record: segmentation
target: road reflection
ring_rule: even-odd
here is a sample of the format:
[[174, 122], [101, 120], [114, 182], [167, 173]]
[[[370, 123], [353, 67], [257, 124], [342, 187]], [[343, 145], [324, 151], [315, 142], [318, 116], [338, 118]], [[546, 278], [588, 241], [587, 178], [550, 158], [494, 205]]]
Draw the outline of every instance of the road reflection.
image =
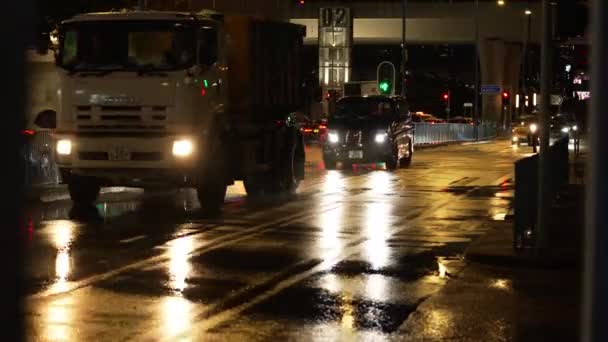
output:
[[[340, 234], [344, 226], [344, 204], [342, 203], [344, 195], [344, 179], [342, 175], [339, 171], [329, 171], [322, 187], [322, 195], [320, 200], [317, 205], [319, 214], [317, 218], [317, 224], [321, 229], [320, 237], [317, 243], [317, 250], [316, 254], [322, 259], [322, 267], [326, 268], [330, 268], [334, 266], [336, 261], [336, 257], [340, 255], [344, 247], [343, 242], [340, 238]], [[337, 208], [330, 210], [323, 210], [329, 205], [333, 205], [338, 204]]]
[[174, 240], [169, 243], [169, 251], [168, 251], [170, 259], [168, 273], [169, 271], [170, 283], [169, 287], [178, 293], [182, 293], [187, 286], [187, 279], [191, 269], [191, 265], [189, 260], [189, 256], [194, 247], [193, 236], [186, 236], [181, 238]]
[[56, 250], [55, 267], [55, 276], [53, 284], [51, 286], [51, 290], [60, 291], [66, 291], [70, 274], [72, 270], [72, 262], [70, 254], [71, 245], [75, 237], [74, 236], [75, 225], [72, 221], [62, 220], [60, 221], [56, 221], [48, 228], [50, 231], [52, 244]]
[[[193, 304], [185, 298], [176, 296], [164, 297], [161, 303], [161, 321], [162, 319], [161, 330], [164, 337], [159, 340], [175, 340], [175, 337], [191, 330], [193, 313]], [[188, 341], [191, 339], [185, 338], [181, 338], [180, 341]]]
[[[364, 236], [367, 240], [363, 246], [365, 257], [370, 264], [372, 269], [377, 270], [384, 268], [388, 265], [391, 255], [390, 249], [388, 245], [388, 239], [390, 238], [391, 220], [391, 216], [394, 205], [392, 202], [384, 200], [381, 202], [373, 202], [366, 204], [363, 232]], [[371, 193], [375, 195], [384, 194], [390, 191], [390, 175], [386, 172], [375, 172], [370, 175], [366, 186], [371, 189]]]
[[72, 324], [74, 320], [74, 299], [70, 297], [66, 297], [54, 301], [48, 305], [44, 317], [45, 322], [44, 323], [45, 331], [44, 336], [50, 341], [65, 341], [70, 340], [73, 332]]

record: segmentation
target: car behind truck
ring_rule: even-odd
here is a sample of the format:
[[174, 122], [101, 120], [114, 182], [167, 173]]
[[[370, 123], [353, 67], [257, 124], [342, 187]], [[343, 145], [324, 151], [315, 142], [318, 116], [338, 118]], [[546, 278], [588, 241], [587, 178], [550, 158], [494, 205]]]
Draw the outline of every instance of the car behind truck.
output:
[[58, 112], [47, 111], [37, 121], [55, 128], [57, 162], [64, 182], [67, 183], [72, 201], [88, 204], [96, 199], [101, 186], [123, 186], [176, 188], [183, 187], [196, 188], [202, 209], [211, 211], [218, 210], [223, 202], [227, 186], [238, 180], [243, 180], [248, 194], [293, 192], [304, 177], [304, 151], [302, 139], [291, 114], [302, 106], [300, 59], [305, 28], [297, 25], [244, 16], [223, 15], [215, 12], [188, 13], [140, 11], [81, 14], [62, 23], [56, 60], [60, 71]]

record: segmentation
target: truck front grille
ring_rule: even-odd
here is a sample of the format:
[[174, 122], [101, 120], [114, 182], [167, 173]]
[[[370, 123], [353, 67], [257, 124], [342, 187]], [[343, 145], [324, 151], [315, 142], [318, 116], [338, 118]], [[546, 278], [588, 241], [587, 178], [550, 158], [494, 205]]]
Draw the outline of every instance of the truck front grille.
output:
[[95, 151], [88, 151], [84, 152], [85, 151], [77, 153], [80, 160], [108, 160], [109, 158], [108, 154], [107, 152]]
[[77, 124], [77, 129], [81, 132], [94, 132], [98, 131], [111, 132], [164, 132], [166, 129], [165, 123], [167, 122], [167, 106], [96, 106], [82, 105], [73, 107], [75, 108], [74, 117]]

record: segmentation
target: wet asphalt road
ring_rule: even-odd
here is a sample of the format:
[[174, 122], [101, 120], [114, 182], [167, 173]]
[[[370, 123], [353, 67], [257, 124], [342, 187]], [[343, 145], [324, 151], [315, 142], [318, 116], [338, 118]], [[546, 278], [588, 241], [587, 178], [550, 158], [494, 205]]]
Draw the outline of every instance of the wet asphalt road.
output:
[[135, 340], [305, 340], [400, 339], [398, 330], [421, 303], [439, 290], [466, 265], [462, 255], [469, 242], [484, 232], [489, 221], [502, 219], [509, 213], [513, 192], [512, 184], [513, 162], [531, 151], [525, 147], [515, 149], [506, 141], [417, 150], [411, 168], [390, 172], [363, 167], [350, 171], [325, 171], [318, 161], [319, 149], [309, 147], [307, 176], [294, 199], [270, 198], [253, 203], [245, 198], [242, 184], [231, 187], [223, 215], [213, 219], [201, 217], [197, 211], [197, 201], [193, 192], [185, 191], [167, 195], [135, 192], [108, 195], [92, 208], [72, 208], [69, 201], [30, 205], [22, 233], [28, 256], [25, 270], [28, 295], [25, 314], [27, 338], [38, 341]]

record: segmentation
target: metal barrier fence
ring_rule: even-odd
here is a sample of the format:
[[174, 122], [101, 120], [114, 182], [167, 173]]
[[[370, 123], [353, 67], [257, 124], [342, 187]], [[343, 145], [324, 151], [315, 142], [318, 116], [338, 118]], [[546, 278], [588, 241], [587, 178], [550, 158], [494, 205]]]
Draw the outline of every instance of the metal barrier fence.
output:
[[57, 184], [59, 181], [59, 172], [54, 159], [52, 138], [49, 132], [45, 131], [39, 131], [32, 135], [26, 136], [27, 142], [23, 148], [22, 155], [25, 160], [25, 183], [28, 188], [32, 186], [41, 185]]
[[[518, 160], [515, 164], [515, 178], [514, 225], [513, 230], [514, 236], [513, 240], [515, 249], [533, 246], [534, 242], [536, 220], [537, 219], [539, 158], [537, 153], [529, 157]], [[569, 153], [568, 149], [569, 139], [566, 137], [557, 141], [550, 147], [548, 152], [552, 171], [548, 176], [550, 177], [550, 188], [548, 189], [550, 198], [556, 198], [559, 190], [561, 186], [568, 182], [569, 176]]]
[[415, 130], [414, 139], [415, 145], [422, 145], [446, 143], [452, 142], [480, 140], [496, 137], [497, 129], [495, 124], [484, 123], [477, 126], [469, 124], [448, 123], [444, 124], [419, 123], [415, 123]]

